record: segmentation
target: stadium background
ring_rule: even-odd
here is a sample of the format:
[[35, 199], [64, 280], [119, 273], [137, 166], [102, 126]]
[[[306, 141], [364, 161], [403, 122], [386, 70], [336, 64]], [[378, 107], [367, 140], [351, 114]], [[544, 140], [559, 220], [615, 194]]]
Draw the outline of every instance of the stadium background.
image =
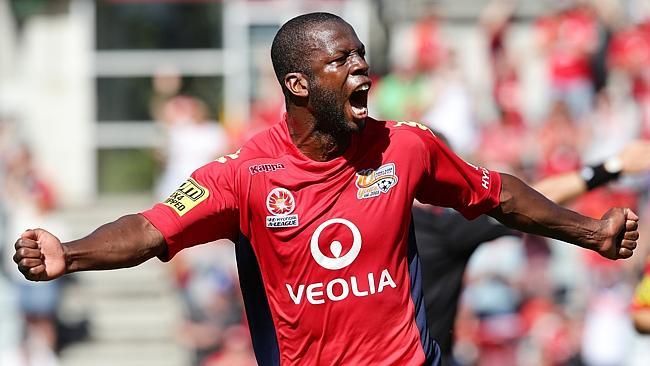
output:
[[[410, 0], [308, 1], [168, 1], [0, 0], [0, 254], [0, 365], [254, 365], [242, 312], [230, 242], [193, 248], [167, 266], [152, 260], [135, 269], [75, 274], [54, 283], [31, 285], [21, 279], [9, 257], [14, 240], [27, 227], [44, 226], [65, 240], [84, 235], [101, 223], [146, 208], [173, 190], [195, 166], [236, 150], [247, 137], [277, 121], [282, 112], [282, 97], [270, 67], [269, 45], [279, 25], [299, 13], [320, 10], [338, 13], [352, 24], [367, 47], [374, 80], [370, 108], [372, 116], [423, 121], [446, 134], [455, 150], [469, 160], [497, 170], [512, 172], [530, 181], [611, 157], [633, 138], [650, 138], [650, 1], [635, 0], [551, 1]], [[650, 356], [650, 339], [635, 334], [628, 316], [630, 300], [647, 248], [632, 261], [608, 263], [575, 248], [531, 237], [502, 239], [481, 248], [471, 262], [458, 321], [456, 354], [463, 365], [646, 365]], [[611, 204], [631, 205], [642, 215], [642, 232], [646, 232], [649, 174], [629, 178], [577, 201], [572, 207], [595, 217]]]

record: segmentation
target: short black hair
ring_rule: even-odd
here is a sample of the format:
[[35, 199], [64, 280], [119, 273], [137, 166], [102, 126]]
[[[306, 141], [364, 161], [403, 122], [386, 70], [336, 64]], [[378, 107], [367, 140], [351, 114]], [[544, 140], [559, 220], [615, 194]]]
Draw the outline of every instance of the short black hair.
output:
[[347, 24], [343, 19], [336, 15], [330, 13], [320, 12], [315, 12], [301, 15], [293, 18], [285, 23], [279, 30], [274, 38], [271, 49], [271, 59], [276, 76], [286, 95], [286, 88], [284, 84], [284, 78], [288, 73], [295, 72], [299, 72], [307, 75], [311, 75], [307, 46], [310, 40], [309, 31], [318, 25], [330, 22], [341, 22]]

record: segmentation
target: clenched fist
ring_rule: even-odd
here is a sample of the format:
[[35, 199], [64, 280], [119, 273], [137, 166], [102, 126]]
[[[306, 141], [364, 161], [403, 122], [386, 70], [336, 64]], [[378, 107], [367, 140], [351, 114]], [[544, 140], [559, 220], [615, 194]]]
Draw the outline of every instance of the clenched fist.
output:
[[42, 229], [26, 230], [15, 243], [15, 252], [13, 259], [17, 264], [20, 272], [24, 275], [26, 279], [33, 281], [46, 281], [55, 279], [65, 274], [66, 265], [63, 247], [59, 239], [50, 233]]
[[602, 231], [604, 238], [598, 251], [601, 256], [611, 259], [615, 259], [628, 258], [632, 256], [633, 252], [637, 245], [637, 241], [639, 237], [638, 226], [638, 216], [628, 208], [612, 208], [604, 214], [602, 218], [605, 224]]

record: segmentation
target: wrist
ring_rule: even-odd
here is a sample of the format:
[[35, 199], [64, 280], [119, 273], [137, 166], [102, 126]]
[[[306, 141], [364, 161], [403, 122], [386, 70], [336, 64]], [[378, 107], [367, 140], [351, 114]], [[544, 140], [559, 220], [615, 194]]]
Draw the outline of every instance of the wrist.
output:
[[580, 174], [585, 183], [587, 190], [591, 190], [611, 181], [616, 179], [620, 176], [622, 169], [622, 163], [617, 157], [613, 157], [600, 164], [585, 167], [581, 170]]
[[71, 252], [71, 247], [65, 243], [61, 243], [62, 250], [63, 254], [64, 268], [63, 272], [64, 275], [70, 273], [74, 272], [74, 269], [72, 269], [73, 265], [73, 256]]

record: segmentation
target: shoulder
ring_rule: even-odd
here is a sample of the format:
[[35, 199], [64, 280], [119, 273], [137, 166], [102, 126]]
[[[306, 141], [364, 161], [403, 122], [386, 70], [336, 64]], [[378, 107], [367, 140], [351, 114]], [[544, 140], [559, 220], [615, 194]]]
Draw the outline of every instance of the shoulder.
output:
[[244, 143], [240, 148], [233, 152], [217, 158], [211, 163], [207, 165], [219, 168], [220, 164], [228, 166], [234, 170], [239, 169], [261, 159], [276, 158], [284, 155], [285, 147], [280, 136], [277, 125], [266, 130], [259, 132]]
[[206, 164], [201, 167], [194, 172], [193, 176], [203, 181], [211, 181], [219, 177], [227, 176], [234, 177], [238, 175], [241, 170], [246, 170], [251, 166], [260, 161], [264, 161], [281, 155], [281, 145], [274, 136], [273, 127], [255, 135], [245, 143], [237, 150], [219, 157], [213, 161]]
[[418, 139], [435, 137], [435, 135], [424, 123], [413, 121], [400, 121], [390, 120], [384, 121], [371, 119], [370, 122], [377, 129], [385, 128], [389, 133], [392, 138], [403, 139], [407, 140], [412, 139]]
[[395, 121], [391, 120], [387, 121], [373, 121], [373, 123], [377, 124], [387, 131], [390, 137], [391, 143], [406, 146], [409, 150], [416, 149], [428, 149], [435, 145], [438, 145], [439, 139], [427, 126], [422, 123], [413, 121]]

